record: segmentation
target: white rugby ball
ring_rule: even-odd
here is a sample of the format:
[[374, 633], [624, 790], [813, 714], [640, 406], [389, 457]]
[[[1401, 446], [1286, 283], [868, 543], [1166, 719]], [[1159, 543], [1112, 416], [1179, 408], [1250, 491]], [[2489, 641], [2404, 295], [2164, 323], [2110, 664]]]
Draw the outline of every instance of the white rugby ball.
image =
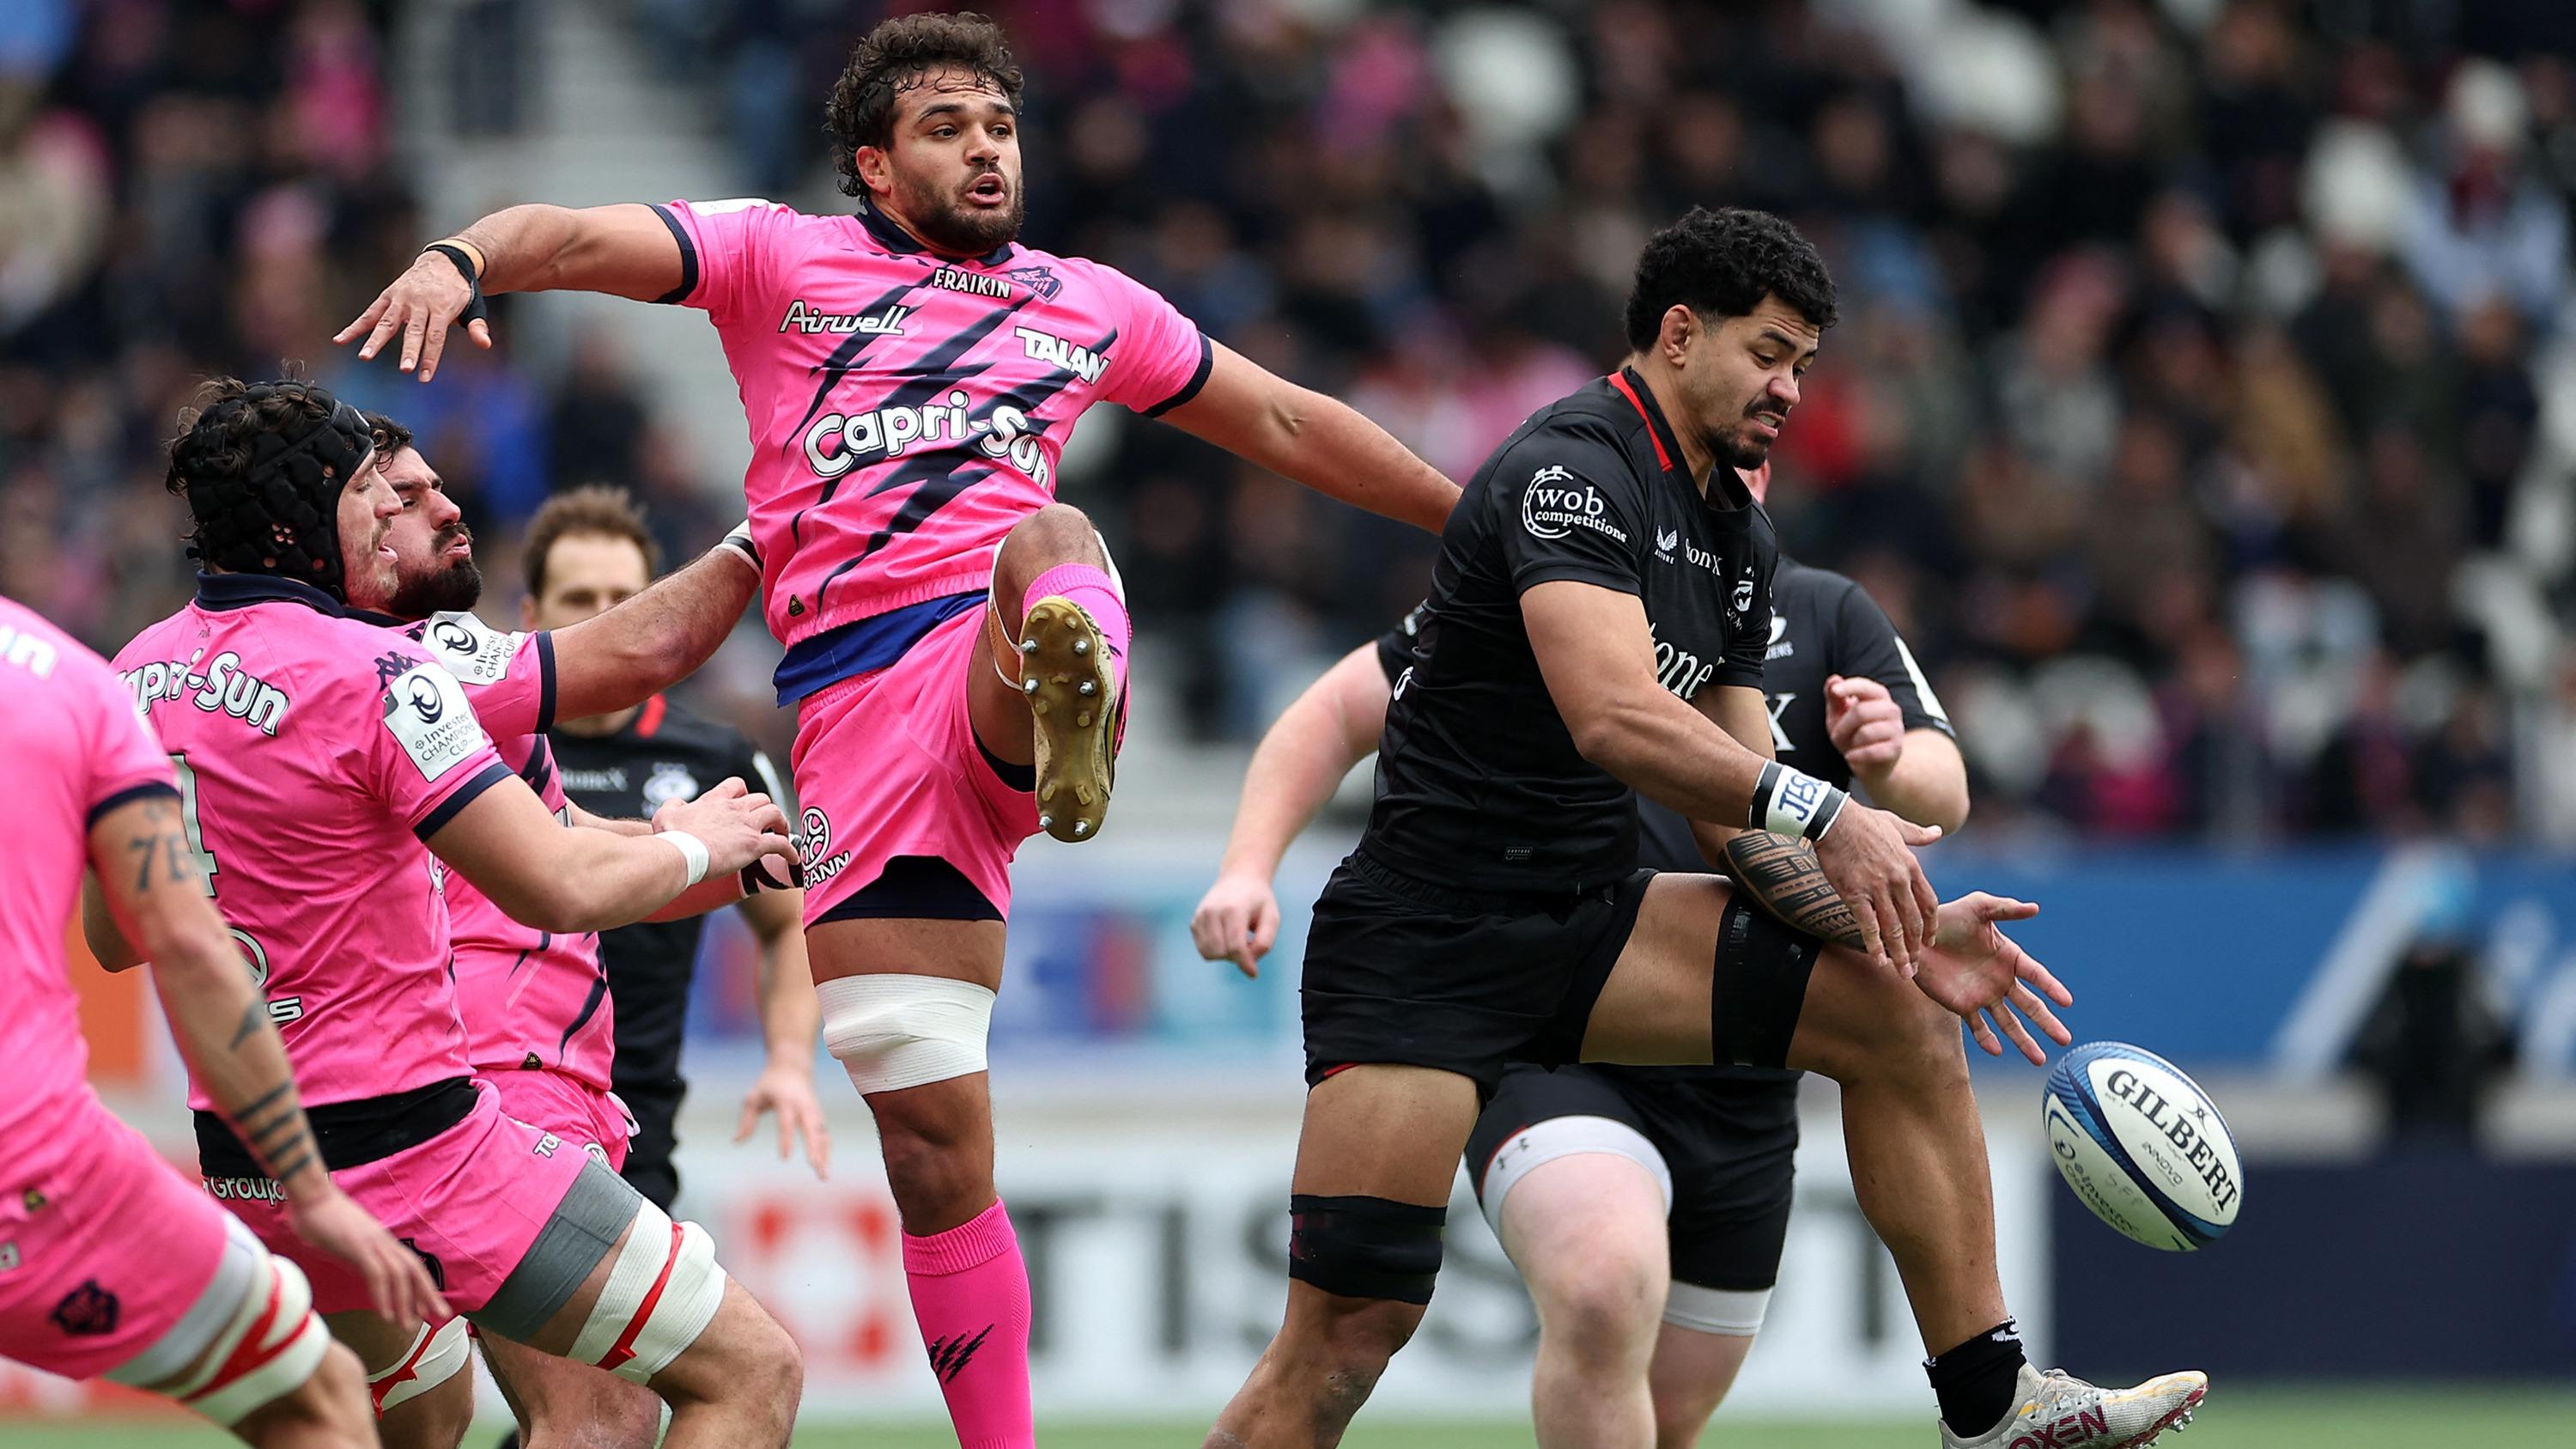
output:
[[2214, 1103], [2186, 1074], [2160, 1057], [2130, 1044], [2090, 1043], [2067, 1052], [2052, 1069], [2043, 1092], [2043, 1116], [2057, 1170], [2082, 1202], [2114, 1229], [2147, 1246], [2170, 1251], [2193, 1251], [2221, 1237], [2237, 1219], [2243, 1196], [2243, 1175], [2236, 1147]]

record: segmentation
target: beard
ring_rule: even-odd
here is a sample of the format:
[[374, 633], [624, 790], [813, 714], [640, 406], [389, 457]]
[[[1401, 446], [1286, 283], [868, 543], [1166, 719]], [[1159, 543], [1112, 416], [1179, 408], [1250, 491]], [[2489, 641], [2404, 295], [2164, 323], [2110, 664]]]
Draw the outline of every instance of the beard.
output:
[[936, 183], [920, 178], [898, 178], [898, 190], [906, 217], [926, 244], [942, 253], [970, 257], [989, 252], [1017, 238], [1025, 219], [1025, 196], [1019, 185], [1012, 185], [1009, 206], [999, 210], [972, 208], [944, 192]]
[[1726, 430], [1717, 437], [1715, 451], [1720, 462], [1727, 466], [1747, 471], [1760, 467], [1768, 458], [1773, 442], [1761, 436], [1749, 426], [1740, 424]]
[[[391, 597], [382, 612], [407, 620], [423, 619], [439, 613], [469, 611], [478, 603], [484, 585], [478, 561], [469, 554], [461, 560], [416, 574], [397, 568]], [[434, 543], [433, 557], [443, 554], [454, 537], [445, 535]]]

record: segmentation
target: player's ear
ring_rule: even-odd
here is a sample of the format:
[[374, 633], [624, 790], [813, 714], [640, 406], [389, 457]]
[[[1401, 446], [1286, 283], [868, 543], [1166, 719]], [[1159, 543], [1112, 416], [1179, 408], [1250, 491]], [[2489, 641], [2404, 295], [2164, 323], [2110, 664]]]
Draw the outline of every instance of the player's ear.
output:
[[1676, 302], [1663, 314], [1658, 341], [1668, 363], [1678, 370], [1683, 366], [1701, 329], [1700, 320], [1687, 304]]
[[887, 149], [862, 144], [854, 150], [854, 161], [857, 172], [871, 200], [881, 193], [890, 193], [893, 188], [891, 174], [891, 156]]
[[536, 602], [534, 598], [523, 594], [520, 600], [520, 616], [523, 629], [532, 630], [536, 627], [537, 617]]

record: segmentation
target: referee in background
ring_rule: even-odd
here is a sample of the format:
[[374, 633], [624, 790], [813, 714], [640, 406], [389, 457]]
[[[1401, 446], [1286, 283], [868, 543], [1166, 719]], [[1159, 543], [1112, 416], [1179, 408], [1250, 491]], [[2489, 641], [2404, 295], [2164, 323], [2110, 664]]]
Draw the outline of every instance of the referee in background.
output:
[[[680, 1058], [688, 1001], [706, 917], [629, 925], [602, 933], [599, 945], [617, 1013], [613, 1086], [636, 1120], [623, 1176], [645, 1196], [668, 1210], [680, 1188], [673, 1159], [676, 1116], [687, 1091]], [[549, 736], [567, 793], [581, 808], [606, 819], [648, 819], [668, 800], [685, 799], [730, 776], [769, 794], [794, 818], [792, 798], [764, 754], [736, 729], [692, 714], [661, 695], [632, 710], [558, 721]], [[782, 1161], [800, 1136], [818, 1178], [826, 1175], [830, 1139], [811, 1079], [820, 1019], [801, 930], [802, 892], [786, 889], [747, 896], [737, 905], [759, 944], [759, 997], [768, 1060], [743, 1105], [735, 1141], [748, 1141], [762, 1113], [776, 1111]], [[655, 572], [659, 552], [637, 504], [625, 490], [591, 485], [554, 496], [533, 518], [524, 542], [526, 628], [556, 629], [587, 619], [644, 590]]]

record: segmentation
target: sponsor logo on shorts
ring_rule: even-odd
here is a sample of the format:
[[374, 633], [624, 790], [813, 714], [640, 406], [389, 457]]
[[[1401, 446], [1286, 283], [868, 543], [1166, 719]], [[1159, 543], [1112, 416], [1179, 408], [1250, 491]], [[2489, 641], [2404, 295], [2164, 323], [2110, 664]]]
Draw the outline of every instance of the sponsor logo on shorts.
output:
[[48, 1315], [51, 1321], [68, 1336], [99, 1336], [112, 1333], [120, 1321], [121, 1307], [118, 1295], [104, 1288], [92, 1277], [67, 1294]]
[[219, 1200], [236, 1201], [263, 1201], [275, 1204], [283, 1203], [285, 1196], [282, 1186], [269, 1177], [202, 1177], [202, 1182], [209, 1194]]
[[1623, 530], [1607, 519], [1607, 505], [1596, 486], [1581, 482], [1564, 466], [1550, 465], [1538, 470], [1525, 488], [1521, 509], [1523, 526], [1532, 535], [1545, 540], [1566, 537], [1574, 527], [1588, 528], [1624, 545], [1630, 540]]
[[119, 672], [119, 679], [133, 692], [138, 712], [148, 716], [154, 702], [186, 700], [205, 713], [224, 713], [274, 737], [292, 701], [284, 691], [243, 669], [240, 655], [228, 649], [198, 668], [202, 653], [185, 661], [157, 661]]
[[536, 1143], [531, 1146], [532, 1154], [549, 1159], [553, 1158], [562, 1145], [562, 1141], [557, 1135], [550, 1132], [543, 1132]]
[[849, 864], [852, 852], [845, 850], [829, 855], [833, 827], [820, 807], [808, 805], [802, 812], [800, 849], [808, 888], [816, 887], [834, 878]]

